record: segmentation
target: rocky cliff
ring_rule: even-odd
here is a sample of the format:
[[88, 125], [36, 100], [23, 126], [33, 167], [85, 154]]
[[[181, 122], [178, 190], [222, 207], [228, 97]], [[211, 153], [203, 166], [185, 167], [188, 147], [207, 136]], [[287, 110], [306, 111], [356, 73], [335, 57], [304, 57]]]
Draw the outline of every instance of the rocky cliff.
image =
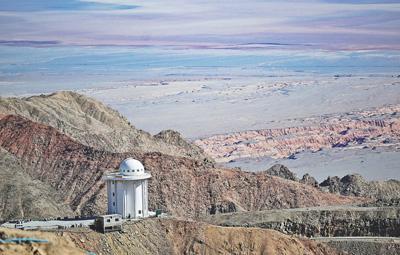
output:
[[225, 226], [234, 226], [257, 227], [273, 229], [280, 231], [287, 234], [296, 234], [311, 237], [330, 237], [339, 236], [343, 237], [356, 236], [371, 236], [400, 237], [400, 207], [382, 207], [378, 208], [370, 207], [317, 207], [315, 208], [305, 208], [278, 210], [272, 210], [256, 212], [244, 212], [207, 216], [204, 220], [210, 223]]
[[316, 238], [316, 241], [326, 243], [327, 245], [336, 249], [352, 255], [398, 255], [400, 248], [400, 238], [371, 237], [356, 237], [352, 238], [340, 237], [336, 237], [332, 238]]
[[157, 152], [147, 153], [140, 151], [133, 151], [129, 153], [114, 153], [100, 150], [81, 144], [50, 126], [40, 124], [16, 115], [7, 115], [0, 119], [0, 146], [19, 160], [27, 173], [33, 178], [49, 185], [59, 193], [62, 200], [71, 207], [73, 211], [82, 214], [96, 214], [105, 212], [106, 200], [104, 183], [101, 178], [105, 172], [116, 170], [123, 159], [130, 156], [140, 159], [153, 176], [149, 186], [150, 200], [150, 209], [161, 208], [175, 215], [195, 216], [225, 212], [260, 210], [274, 208], [284, 208], [314, 206], [365, 202], [365, 199], [340, 196], [322, 192], [310, 186], [286, 180], [263, 173], [257, 174], [228, 169], [218, 169], [206, 162], [186, 157], [179, 157], [167, 155]]
[[366, 146], [371, 148], [381, 146], [397, 146], [400, 142], [400, 105], [394, 105], [368, 111], [356, 112], [340, 115], [320, 116], [322, 117], [298, 120], [302, 125], [284, 128], [257, 130], [246, 131], [212, 136], [194, 141], [199, 146], [204, 149], [207, 154], [211, 156], [218, 162], [226, 162], [240, 158], [268, 156], [274, 158], [286, 158], [303, 151], [318, 151], [325, 148], [344, 147], [359, 147]]

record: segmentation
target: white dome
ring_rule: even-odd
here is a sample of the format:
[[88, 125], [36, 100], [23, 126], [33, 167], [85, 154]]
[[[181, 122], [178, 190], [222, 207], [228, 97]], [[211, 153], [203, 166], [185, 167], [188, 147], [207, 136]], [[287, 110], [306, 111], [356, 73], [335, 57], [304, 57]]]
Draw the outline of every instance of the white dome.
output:
[[128, 158], [121, 162], [121, 163], [119, 167], [120, 174], [127, 175], [139, 175], [144, 173], [144, 168], [143, 164], [139, 161], [135, 159], [131, 158]]

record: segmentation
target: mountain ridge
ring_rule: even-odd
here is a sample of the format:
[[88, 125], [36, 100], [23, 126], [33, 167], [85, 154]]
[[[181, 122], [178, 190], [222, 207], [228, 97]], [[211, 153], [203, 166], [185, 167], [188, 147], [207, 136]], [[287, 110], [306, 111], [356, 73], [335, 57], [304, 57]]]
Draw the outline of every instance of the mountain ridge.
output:
[[274, 208], [283, 208], [366, 202], [364, 198], [345, 197], [322, 192], [310, 186], [272, 176], [262, 173], [258, 174], [229, 169], [221, 169], [211, 166], [206, 162], [184, 157], [176, 157], [156, 152], [145, 152], [115, 153], [98, 150], [81, 144], [50, 126], [35, 122], [16, 115], [8, 115], [0, 119], [0, 146], [19, 159], [32, 178], [44, 181], [60, 192], [63, 200], [78, 214], [89, 215], [105, 213], [106, 207], [105, 185], [101, 178], [105, 172], [115, 171], [122, 160], [128, 157], [134, 157], [140, 160], [153, 175], [149, 185], [150, 202], [149, 206], [154, 209], [160, 208], [178, 216], [195, 217], [200, 215], [245, 210], [258, 210]]
[[184, 140], [178, 132], [173, 133], [174, 138], [172, 141], [168, 140], [171, 136], [165, 135], [171, 132], [166, 131], [162, 131], [158, 134], [153, 136], [147, 132], [136, 128], [123, 116], [115, 110], [92, 98], [70, 91], [63, 91], [46, 95], [34, 96], [23, 98], [8, 98], [0, 97], [0, 114], [5, 115], [13, 114], [22, 116], [36, 122], [51, 126], [85, 145], [96, 148], [96, 149], [122, 153], [137, 149], [148, 152], [158, 151], [168, 155], [189, 157], [212, 162], [212, 160], [206, 156], [201, 148]]

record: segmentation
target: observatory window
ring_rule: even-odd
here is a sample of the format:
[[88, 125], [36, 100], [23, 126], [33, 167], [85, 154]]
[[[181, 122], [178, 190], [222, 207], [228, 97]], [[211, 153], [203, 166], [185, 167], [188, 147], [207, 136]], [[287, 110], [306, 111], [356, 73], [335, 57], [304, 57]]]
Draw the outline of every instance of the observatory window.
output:
[[136, 171], [139, 172], [139, 169]]
[[112, 196], [115, 196], [115, 192], [114, 193], [113, 191]]
[[138, 210], [138, 214], [141, 214], [142, 211], [140, 210]]
[[127, 170], [127, 172], [130, 172], [130, 170]]
[[113, 206], [115, 206], [115, 202], [113, 202]]
[[119, 220], [119, 218], [116, 218], [115, 221], [118, 222]]
[[107, 219], [107, 222], [111, 222], [111, 220], [109, 219]]

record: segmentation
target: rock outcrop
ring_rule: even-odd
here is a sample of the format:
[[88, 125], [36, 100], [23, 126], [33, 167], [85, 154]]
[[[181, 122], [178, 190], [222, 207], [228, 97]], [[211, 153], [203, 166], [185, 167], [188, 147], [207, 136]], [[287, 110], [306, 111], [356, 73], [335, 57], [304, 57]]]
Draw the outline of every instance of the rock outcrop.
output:
[[365, 197], [372, 198], [378, 200], [385, 200], [400, 199], [400, 181], [396, 180], [380, 181], [368, 181], [364, 179], [361, 175], [357, 174], [350, 174], [340, 178], [336, 176], [332, 177], [329, 177], [319, 185], [321, 189], [334, 193], [349, 196]]
[[[303, 175], [302, 179], [297, 178], [296, 174], [288, 169], [287, 167], [280, 164], [276, 164], [271, 167], [264, 172], [270, 175], [275, 176], [276, 176], [281, 178], [298, 182], [307, 185], [317, 188], [319, 188], [319, 185], [316, 179], [307, 173]], [[331, 192], [334, 193], [336, 192]]]
[[301, 180], [298, 181], [301, 183], [315, 187], [319, 187], [318, 181], [313, 177], [307, 173], [305, 174], [304, 174]]
[[396, 180], [380, 181], [368, 181], [358, 174], [350, 174], [341, 178], [337, 176], [330, 176], [319, 184], [316, 179], [308, 174], [303, 175], [302, 179], [298, 179], [297, 176], [286, 167], [280, 164], [276, 164], [264, 172], [273, 176], [277, 176], [289, 180], [291, 180], [317, 188], [325, 192], [347, 196], [351, 196], [371, 198], [375, 201], [381, 201], [382, 204], [394, 203], [400, 199], [400, 181]]
[[280, 177], [289, 180], [295, 181], [299, 181], [299, 180], [294, 173], [290, 171], [287, 167], [280, 164], [275, 164], [264, 172], [270, 175]]
[[338, 176], [334, 176], [334, 177], [329, 176], [327, 179], [320, 183], [320, 188], [324, 190], [331, 193], [335, 193], [339, 194], [340, 192], [340, 179]]
[[206, 162], [184, 157], [179, 157], [162, 154], [158, 152], [146, 153], [139, 151], [133, 151], [129, 153], [115, 153], [99, 150], [81, 144], [50, 126], [43, 125], [15, 115], [8, 115], [0, 119], [0, 146], [20, 160], [23, 167], [31, 177], [49, 185], [62, 195], [61, 199], [71, 207], [75, 212], [85, 215], [91, 215], [105, 212], [106, 201], [104, 184], [102, 177], [104, 173], [116, 170], [123, 159], [129, 157], [134, 157], [142, 161], [147, 170], [151, 172], [153, 177], [149, 185], [150, 201], [150, 208], [154, 209], [158, 208], [163, 209], [174, 215], [195, 217], [206, 214], [244, 210], [249, 211], [276, 208], [284, 208], [355, 203], [365, 202], [364, 198], [345, 197], [322, 192], [310, 186], [272, 176], [265, 173], [250, 173], [237, 170], [215, 168]]

